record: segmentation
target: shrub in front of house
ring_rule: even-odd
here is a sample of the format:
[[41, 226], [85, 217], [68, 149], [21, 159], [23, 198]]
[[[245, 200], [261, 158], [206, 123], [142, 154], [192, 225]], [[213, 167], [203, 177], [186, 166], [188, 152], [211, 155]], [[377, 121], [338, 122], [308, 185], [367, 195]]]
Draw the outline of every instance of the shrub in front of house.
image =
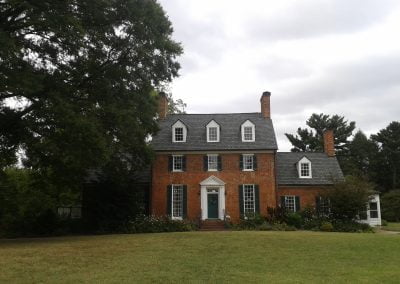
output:
[[127, 233], [149, 233], [172, 232], [180, 232], [196, 230], [197, 226], [194, 223], [187, 220], [173, 220], [167, 216], [160, 216], [162, 217], [154, 216], [150, 216], [140, 215], [133, 220], [128, 223], [127, 228]]
[[334, 220], [332, 222], [333, 227], [333, 231], [340, 232], [346, 232], [361, 233], [366, 232], [364, 233], [374, 232], [372, 228], [372, 227], [367, 224], [354, 221]]
[[262, 224], [266, 222], [266, 218], [258, 214], [249, 214], [247, 215], [241, 216], [241, 218], [238, 224], [236, 224], [235, 228], [241, 230], [258, 230], [258, 229]]
[[347, 176], [345, 181], [337, 183], [330, 189], [326, 193], [324, 197], [329, 199], [330, 203], [330, 217], [336, 220], [341, 220], [342, 223], [351, 223], [359, 217], [360, 212], [365, 211], [366, 205], [369, 201], [370, 197], [374, 192], [374, 186], [370, 183], [358, 177], [352, 176]]
[[295, 212], [287, 214], [285, 222], [287, 225], [292, 226], [298, 229], [302, 228], [304, 224], [304, 222], [302, 216], [298, 213]]
[[334, 228], [331, 222], [325, 221], [321, 223], [320, 230], [326, 232], [331, 232], [335, 229]]

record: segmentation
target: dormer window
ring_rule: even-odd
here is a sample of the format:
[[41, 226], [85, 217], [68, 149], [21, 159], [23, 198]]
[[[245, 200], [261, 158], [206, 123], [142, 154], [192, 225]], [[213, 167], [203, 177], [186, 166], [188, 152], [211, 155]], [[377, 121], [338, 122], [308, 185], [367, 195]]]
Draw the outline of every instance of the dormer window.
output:
[[186, 126], [180, 121], [178, 120], [172, 127], [172, 141], [175, 142], [186, 142], [187, 130]]
[[206, 127], [207, 135], [207, 142], [219, 142], [220, 140], [220, 125], [213, 120], [209, 122]]
[[183, 127], [176, 127], [175, 130], [175, 142], [183, 142], [184, 138], [183, 131]]
[[298, 167], [297, 165], [298, 170], [299, 178], [312, 178], [312, 172], [311, 165], [311, 161], [309, 160], [305, 157], [303, 157], [298, 163]]
[[250, 121], [248, 120], [242, 124], [241, 129], [242, 142], [254, 142], [255, 140], [255, 125]]

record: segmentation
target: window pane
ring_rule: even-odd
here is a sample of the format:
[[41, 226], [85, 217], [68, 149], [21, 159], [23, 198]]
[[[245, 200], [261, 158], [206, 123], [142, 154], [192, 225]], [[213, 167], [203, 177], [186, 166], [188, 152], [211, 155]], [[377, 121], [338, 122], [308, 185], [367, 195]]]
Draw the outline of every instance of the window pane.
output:
[[293, 196], [285, 196], [285, 206], [287, 210], [291, 212], [295, 212], [295, 197]]
[[254, 185], [244, 185], [243, 187], [244, 209], [244, 213], [246, 214], [251, 213], [252, 215], [255, 211], [255, 200], [254, 189]]
[[209, 141], [218, 141], [218, 128], [216, 127], [212, 127], [208, 128], [209, 134], [208, 132]]
[[71, 218], [81, 218], [82, 213], [81, 212], [81, 207], [72, 207], [71, 210]]
[[208, 170], [217, 170], [218, 168], [218, 155], [209, 155], [208, 158]]
[[243, 155], [243, 169], [246, 170], [252, 170], [253, 168], [253, 155]]
[[370, 211], [370, 218], [378, 218], [378, 211]]
[[375, 202], [370, 202], [369, 204], [370, 214], [370, 218], [378, 218], [378, 212], [377, 208], [378, 210], [377, 203]]
[[183, 213], [183, 186], [181, 185], [175, 185], [173, 186], [172, 195], [172, 217], [182, 217]]
[[253, 140], [253, 128], [250, 126], [251, 127], [247, 126], [245, 127], [244, 128], [244, 140]]
[[310, 172], [309, 165], [308, 163], [301, 163], [300, 168], [301, 175], [302, 177], [306, 177], [310, 176]]
[[183, 129], [182, 127], [179, 127], [175, 128], [175, 141], [183, 141]]
[[175, 171], [179, 171], [183, 170], [183, 156], [173, 156], [173, 170]]
[[330, 213], [330, 203], [328, 198], [325, 198], [321, 196], [317, 198], [319, 198], [319, 208], [317, 208], [318, 212], [321, 216], [328, 216]]

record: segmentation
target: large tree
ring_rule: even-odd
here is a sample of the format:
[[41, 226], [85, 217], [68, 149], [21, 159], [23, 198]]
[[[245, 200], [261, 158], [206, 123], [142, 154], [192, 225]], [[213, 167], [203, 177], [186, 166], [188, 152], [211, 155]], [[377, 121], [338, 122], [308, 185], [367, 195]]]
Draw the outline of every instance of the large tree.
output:
[[348, 139], [352, 134], [352, 133], [355, 128], [355, 121], [349, 122], [342, 116], [337, 115], [315, 114], [315, 113], [306, 121], [306, 125], [310, 128], [303, 128], [299, 127], [296, 135], [285, 133], [286, 136], [293, 145], [292, 151], [297, 152], [308, 152], [323, 151], [324, 148], [323, 143], [323, 133], [327, 130], [334, 130], [334, 141], [335, 149], [340, 153], [347, 151], [349, 142]]
[[386, 190], [400, 188], [400, 180], [399, 176], [400, 172], [400, 122], [393, 121], [385, 128], [381, 130], [375, 135], [371, 135], [371, 138], [376, 144], [379, 148], [379, 154], [376, 161], [375, 168], [377, 172], [377, 182]]
[[346, 157], [341, 157], [342, 164], [342, 169], [345, 175], [353, 175], [366, 178], [370, 181], [374, 179], [375, 175], [373, 171], [373, 167], [376, 163], [377, 156], [378, 152], [378, 148], [374, 142], [369, 139], [360, 129], [354, 136], [348, 147], [348, 153]]
[[0, 168], [15, 163], [18, 150], [25, 155], [25, 165], [54, 177], [61, 184], [75, 184], [82, 179], [87, 168], [101, 168], [110, 164], [118, 168], [132, 170], [139, 168], [149, 160], [149, 148], [145, 142], [147, 137], [155, 132], [157, 128], [155, 117], [157, 99], [153, 90], [161, 89], [176, 76], [179, 68], [176, 58], [181, 52], [181, 46], [171, 39], [173, 29], [161, 6], [154, 0], [134, 0], [116, 1], [108, 0], [22, 1], [0, 0]]

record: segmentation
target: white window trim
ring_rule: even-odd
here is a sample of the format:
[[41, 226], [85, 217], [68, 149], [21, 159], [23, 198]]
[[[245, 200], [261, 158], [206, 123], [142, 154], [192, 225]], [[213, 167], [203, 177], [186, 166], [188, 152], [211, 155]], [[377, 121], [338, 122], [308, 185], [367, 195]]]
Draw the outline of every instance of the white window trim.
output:
[[[310, 160], [305, 157], [303, 157], [297, 164], [298, 174], [299, 178], [305, 179], [310, 178], [312, 178], [312, 165]], [[308, 164], [309, 166], [309, 175], [307, 176], [303, 176], [301, 173], [301, 164]]]
[[180, 187], [182, 191], [182, 215], [183, 213], [183, 205], [184, 207], [183, 200], [183, 185], [181, 184], [174, 184], [172, 185], [171, 196], [171, 219], [176, 220], [183, 220], [183, 216], [177, 217], [173, 216], [174, 209], [173, 204], [174, 206], [174, 187]]
[[285, 209], [287, 209], [286, 200], [288, 197], [292, 197], [293, 199], [293, 203], [294, 207], [293, 209], [293, 213], [297, 212], [296, 208], [297, 208], [296, 200], [296, 196], [294, 195], [286, 195], [284, 196], [285, 198], [285, 202], [284, 206], [285, 204]]
[[[243, 160], [243, 167], [242, 171], [254, 171], [254, 154], [242, 154]], [[246, 157], [251, 156], [252, 158], [252, 168], [250, 169], [245, 169], [245, 157], [248, 156]]]
[[[255, 126], [251, 121], [247, 120], [241, 125], [241, 132], [242, 142], [255, 142]], [[251, 140], [247, 140], [245, 139], [244, 130], [245, 127], [252, 127], [252, 138]]]
[[253, 212], [251, 213], [255, 213], [256, 211], [256, 203], [255, 188], [255, 184], [243, 184], [242, 187], [243, 204], [243, 210], [244, 214], [250, 213], [252, 212], [246, 212], [245, 199], [245, 186], [252, 186], [253, 196]]
[[[185, 155], [172, 155], [172, 172], [183, 172], [183, 156]], [[180, 169], [175, 169], [175, 157], [182, 157], [182, 169], [178, 170]]]
[[[216, 154], [207, 154], [207, 171], [214, 172], [218, 171], [218, 156], [220, 155]], [[209, 164], [209, 157], [211, 156], [216, 157], [217, 159], [217, 168], [215, 169], [210, 169]]]
[[[182, 143], [186, 142], [187, 134], [187, 129], [185, 125], [179, 120], [173, 124], [172, 129], [172, 142], [177, 143]], [[183, 140], [181, 141], [176, 141], [175, 136], [175, 129], [178, 128], [183, 128]]]
[[[220, 142], [220, 125], [213, 120], [209, 122], [206, 127], [207, 142], [209, 143], [213, 143]], [[209, 133], [209, 128], [217, 128], [217, 140], [210, 140]]]

